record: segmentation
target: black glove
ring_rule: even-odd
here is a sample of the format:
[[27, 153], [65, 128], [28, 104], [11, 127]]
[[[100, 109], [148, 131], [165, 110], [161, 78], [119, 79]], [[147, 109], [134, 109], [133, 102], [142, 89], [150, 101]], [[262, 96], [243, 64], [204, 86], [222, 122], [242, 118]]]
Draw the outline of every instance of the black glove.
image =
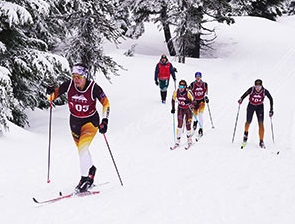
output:
[[178, 72], [175, 66], [174, 68], [173, 66], [174, 72]]
[[269, 117], [272, 117], [274, 113], [273, 110], [270, 110], [269, 113]]
[[239, 98], [238, 102], [241, 106], [243, 100], [241, 98], [240, 100]]
[[171, 111], [172, 114], [176, 113], [175, 112], [175, 108], [172, 108]]
[[157, 82], [156, 80], [155, 83], [158, 87], [159, 83], [158, 80]]
[[46, 92], [49, 96], [50, 95], [55, 92], [55, 88], [52, 86], [48, 86], [46, 90]]
[[108, 119], [107, 118], [103, 118], [101, 124], [99, 126], [99, 132], [103, 134], [105, 134], [107, 131], [108, 123]]
[[209, 103], [209, 98], [206, 96], [205, 95], [204, 100], [206, 103]]
[[187, 99], [183, 102], [186, 104], [191, 104], [193, 102], [189, 99]]

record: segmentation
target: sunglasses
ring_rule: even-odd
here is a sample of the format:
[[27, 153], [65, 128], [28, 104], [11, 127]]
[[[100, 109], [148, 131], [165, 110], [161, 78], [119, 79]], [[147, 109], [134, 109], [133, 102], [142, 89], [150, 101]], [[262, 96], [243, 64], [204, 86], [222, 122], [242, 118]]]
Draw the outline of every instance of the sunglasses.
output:
[[83, 79], [84, 77], [85, 76], [74, 74], [72, 74], [72, 78], [75, 79], [75, 78], [79, 79]]
[[185, 89], [185, 86], [179, 85], [179, 88], [184, 89]]
[[261, 88], [263, 86], [259, 85], [255, 85], [255, 88]]

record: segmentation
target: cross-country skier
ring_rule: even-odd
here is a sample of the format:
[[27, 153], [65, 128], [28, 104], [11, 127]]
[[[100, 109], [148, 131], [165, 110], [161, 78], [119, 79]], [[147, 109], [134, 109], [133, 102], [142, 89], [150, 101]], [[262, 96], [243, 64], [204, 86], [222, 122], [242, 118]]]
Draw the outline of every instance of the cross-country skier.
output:
[[172, 75], [174, 82], [176, 81], [175, 70], [173, 66], [168, 60], [167, 56], [164, 54], [162, 54], [159, 62], [156, 66], [155, 71], [155, 75], [154, 77], [155, 83], [158, 87], [159, 84], [160, 90], [162, 103], [165, 104], [166, 102], [167, 90], [169, 85], [170, 75]]
[[262, 149], [263, 148], [265, 147], [263, 139], [264, 139], [264, 104], [263, 104], [265, 96], [269, 97], [270, 103], [270, 107], [269, 116], [272, 117], [274, 113], [273, 110], [273, 99], [268, 90], [263, 87], [261, 79], [257, 79], [254, 84], [254, 86], [249, 88], [241, 97], [238, 101], [239, 104], [242, 104], [243, 99], [247, 96], [249, 95], [249, 103], [247, 107], [247, 111], [245, 127], [243, 141], [243, 143], [246, 143], [248, 139], [248, 133], [249, 127], [253, 117], [254, 112], [256, 112], [259, 128], [259, 145]]
[[[88, 70], [86, 66], [82, 64], [75, 64], [72, 69], [72, 79], [64, 82], [59, 87], [55, 88], [51, 86], [47, 88], [47, 94], [51, 95], [52, 99], [53, 100], [65, 93], [67, 93], [68, 104], [70, 112], [70, 126], [73, 138], [78, 149], [80, 161], [80, 165], [81, 179], [75, 189], [78, 192], [85, 192], [93, 185], [96, 168], [93, 164], [91, 156], [89, 151], [89, 147], [98, 130], [101, 133], [106, 133], [108, 125], [108, 119], [110, 111], [110, 107], [108, 99], [100, 86], [93, 81], [87, 80]], [[103, 118], [101, 122], [99, 115], [96, 109], [96, 102], [97, 100], [103, 105]]]
[[187, 84], [185, 80], [181, 80], [179, 83], [178, 89], [174, 91], [172, 98], [172, 108], [171, 113], [174, 114], [175, 112], [175, 101], [179, 102], [178, 103], [178, 107], [177, 114], [178, 123], [176, 133], [177, 140], [175, 146], [179, 146], [181, 139], [182, 129], [184, 118], [185, 116], [186, 131], [188, 147], [192, 144], [191, 129], [192, 116], [193, 116], [191, 111], [189, 108], [194, 100], [193, 93], [187, 88]]
[[[207, 95], [208, 93], [208, 85], [206, 82], [202, 81], [202, 73], [200, 72], [196, 72], [195, 75], [195, 81], [191, 83], [189, 88], [190, 88], [194, 95], [195, 101], [193, 109], [193, 113], [194, 111], [195, 115], [198, 115], [198, 119], [200, 123], [200, 127], [198, 133], [201, 137], [203, 134], [203, 114], [205, 107], [205, 102], [208, 103], [209, 101], [209, 99]], [[193, 129], [196, 130], [197, 128], [197, 121], [194, 121], [193, 124]]]

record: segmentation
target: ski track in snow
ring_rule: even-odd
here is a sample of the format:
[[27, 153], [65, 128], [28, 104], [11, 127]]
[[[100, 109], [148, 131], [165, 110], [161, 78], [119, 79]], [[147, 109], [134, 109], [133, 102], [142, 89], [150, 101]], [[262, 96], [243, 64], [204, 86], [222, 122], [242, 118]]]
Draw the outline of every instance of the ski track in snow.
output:
[[[295, 217], [294, 213], [295, 185], [294, 155], [295, 137], [295, 105], [291, 98], [295, 81], [295, 70], [294, 66], [295, 50], [293, 46], [295, 30], [290, 28], [291, 21], [295, 21], [295, 17], [276, 23], [258, 18], [236, 18], [236, 23], [231, 26], [218, 25], [214, 55], [219, 56], [215, 58], [188, 59], [185, 65], [177, 63], [173, 58], [168, 58], [178, 70], [177, 79], [186, 79], [188, 83], [192, 82], [196, 71], [203, 71], [203, 80], [209, 83], [209, 103], [215, 128], [212, 130], [207, 107], [204, 112], [205, 130], [204, 136], [187, 151], [183, 146], [173, 151], [169, 149], [173, 143], [173, 127], [170, 100], [174, 85], [171, 79], [169, 87], [167, 105], [161, 105], [159, 89], [153, 82], [154, 70], [161, 53], [166, 51], [161, 34], [153, 27], [148, 25], [152, 38], [146, 36], [138, 41], [126, 42], [120, 50], [109, 49], [109, 53], [128, 70], [122, 72], [122, 76], [113, 78], [113, 84], [108, 83], [102, 75], [97, 76], [96, 80], [103, 88], [110, 100], [111, 112], [109, 131], [106, 135], [125, 186], [121, 187], [102, 135], [98, 133], [91, 146], [91, 153], [97, 169], [96, 183], [110, 182], [97, 187], [102, 194], [81, 198], [74, 198], [43, 206], [34, 204], [32, 197], [42, 200], [58, 196], [58, 192], [69, 193], [79, 181], [79, 163], [76, 149], [70, 133], [68, 122], [69, 114], [67, 106], [53, 108], [52, 144], [50, 177], [52, 183], [46, 184], [49, 112], [37, 110], [29, 113], [31, 127], [25, 130], [11, 125], [11, 132], [0, 139], [1, 150], [0, 163], [0, 179], [1, 183], [0, 204], [1, 209], [0, 222], [9, 224], [30, 223], [44, 224], [49, 223], [74, 223], [136, 224], [141, 223], [165, 224], [197, 223], [204, 224], [293, 224]], [[244, 150], [240, 150], [248, 101], [247, 97], [241, 106], [235, 140], [233, 144], [231, 142], [238, 105], [237, 100], [254, 82], [256, 78], [261, 78], [274, 99], [274, 115], [273, 119], [275, 143], [272, 143], [270, 120], [268, 116], [269, 100], [265, 99], [265, 141], [267, 148], [263, 150], [258, 148], [258, 129], [255, 114], [249, 131], [249, 141]], [[135, 57], [124, 57], [123, 53], [133, 42], [137, 44]], [[182, 145], [186, 142], [185, 135], [182, 136]], [[152, 39], [153, 47], [149, 46]]]

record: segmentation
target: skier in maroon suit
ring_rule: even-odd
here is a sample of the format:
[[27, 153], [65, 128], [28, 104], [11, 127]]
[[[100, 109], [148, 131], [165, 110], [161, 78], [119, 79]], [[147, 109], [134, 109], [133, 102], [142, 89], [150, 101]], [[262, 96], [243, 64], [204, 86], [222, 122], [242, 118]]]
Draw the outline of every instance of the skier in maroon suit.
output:
[[263, 105], [265, 96], [269, 97], [270, 103], [270, 107], [269, 116], [272, 117], [274, 112], [273, 111], [273, 99], [268, 90], [264, 88], [262, 84], [262, 80], [258, 79], [254, 82], [254, 86], [249, 88], [241, 97], [238, 101], [240, 105], [245, 97], [246, 98], [249, 94], [249, 103], [247, 107], [247, 117], [245, 125], [244, 135], [243, 142], [246, 143], [248, 139], [248, 132], [253, 116], [254, 112], [256, 112], [259, 128], [259, 144], [261, 148], [265, 147], [263, 139], [264, 139], [264, 103]]
[[[87, 79], [88, 70], [86, 66], [82, 64], [75, 64], [72, 69], [72, 79], [64, 82], [58, 88], [50, 87], [47, 88], [47, 93], [50, 94], [53, 100], [65, 93], [67, 93], [68, 104], [70, 112], [70, 126], [73, 138], [78, 149], [80, 161], [80, 166], [81, 178], [76, 188], [76, 192], [85, 192], [93, 185], [96, 168], [93, 164], [89, 149], [90, 144], [95, 136], [98, 129], [100, 133], [106, 133], [108, 124], [108, 119], [110, 111], [110, 107], [108, 99], [100, 86], [93, 81]], [[103, 118], [100, 124], [100, 118], [96, 108], [96, 102], [97, 100], [103, 105]]]

